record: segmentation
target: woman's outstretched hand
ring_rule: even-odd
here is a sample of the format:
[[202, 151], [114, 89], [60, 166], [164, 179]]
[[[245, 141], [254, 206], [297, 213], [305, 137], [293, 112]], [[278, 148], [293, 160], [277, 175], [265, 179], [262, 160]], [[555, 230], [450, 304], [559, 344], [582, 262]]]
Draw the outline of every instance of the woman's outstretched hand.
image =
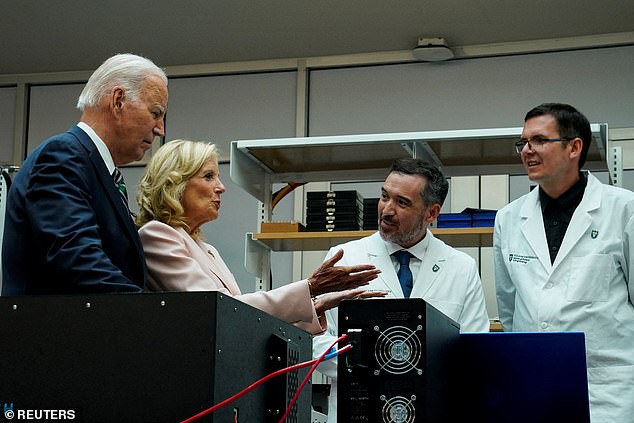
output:
[[372, 280], [376, 278], [381, 271], [372, 265], [334, 266], [343, 256], [343, 250], [339, 250], [336, 254], [326, 261], [308, 278], [308, 282], [311, 296], [314, 297], [331, 292], [344, 291], [354, 289], [366, 285]]
[[340, 302], [346, 299], [354, 299], [377, 298], [383, 297], [387, 295], [387, 291], [374, 291], [358, 289], [356, 290], [351, 290], [327, 293], [315, 298], [314, 303], [315, 310], [318, 315], [330, 309], [338, 306]]

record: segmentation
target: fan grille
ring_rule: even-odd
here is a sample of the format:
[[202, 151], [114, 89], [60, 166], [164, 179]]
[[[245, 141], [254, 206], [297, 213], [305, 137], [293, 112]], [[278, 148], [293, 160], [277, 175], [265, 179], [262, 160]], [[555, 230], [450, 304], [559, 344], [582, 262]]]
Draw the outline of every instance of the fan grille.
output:
[[422, 357], [422, 343], [420, 337], [422, 330], [422, 326], [418, 326], [416, 330], [413, 330], [404, 326], [392, 326], [383, 331], [376, 327], [374, 329], [380, 332], [375, 345], [375, 359], [380, 369], [392, 374], [403, 374], [415, 370], [420, 374], [422, 371], [420, 364]]
[[410, 423], [415, 421], [415, 408], [412, 401], [402, 396], [396, 396], [386, 400], [386, 401], [382, 408], [382, 418], [384, 423]]

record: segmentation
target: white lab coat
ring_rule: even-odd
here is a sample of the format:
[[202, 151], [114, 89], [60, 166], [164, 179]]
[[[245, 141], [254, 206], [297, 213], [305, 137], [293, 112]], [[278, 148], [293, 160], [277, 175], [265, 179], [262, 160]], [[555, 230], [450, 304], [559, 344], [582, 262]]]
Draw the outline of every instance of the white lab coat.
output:
[[588, 173], [587, 185], [581, 202], [574, 213], [555, 261], [551, 264], [537, 189], [508, 205], [497, 213], [494, 234], [494, 254], [498, 308], [501, 321], [506, 331], [585, 331], [591, 414], [592, 423], [634, 422], [634, 308], [632, 302], [634, 286], [628, 283], [634, 276], [630, 262], [634, 252], [634, 192], [602, 184], [592, 175]]
[[[489, 332], [489, 323], [482, 286], [475, 261], [466, 254], [446, 245], [443, 241], [436, 239], [428, 229], [426, 235], [429, 239], [429, 243], [414, 283], [410, 297], [424, 299], [430, 304], [461, 325], [461, 332]], [[344, 249], [344, 256], [336, 265], [372, 264], [383, 272], [365, 289], [390, 291], [386, 298], [403, 298], [403, 293], [393, 264], [385, 243], [378, 232], [370, 236], [331, 248], [326, 257], [329, 258], [340, 249]], [[327, 330], [325, 334], [313, 337], [313, 353], [316, 358], [338, 337], [338, 309], [327, 310]], [[318, 370], [332, 379], [328, 415], [328, 423], [336, 422], [337, 408], [336, 404], [337, 392], [337, 362], [336, 358], [319, 365]]]

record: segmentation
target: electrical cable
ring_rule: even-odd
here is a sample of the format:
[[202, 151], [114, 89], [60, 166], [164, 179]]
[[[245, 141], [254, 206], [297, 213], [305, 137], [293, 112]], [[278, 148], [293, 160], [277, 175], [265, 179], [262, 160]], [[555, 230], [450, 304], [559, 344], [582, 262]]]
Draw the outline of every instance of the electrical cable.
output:
[[[348, 351], [352, 346], [348, 345], [339, 350], [331, 351], [333, 346], [338, 342], [346, 337], [345, 333], [333, 343], [319, 358], [297, 364], [275, 371], [253, 383], [243, 390], [232, 396], [209, 408], [200, 412], [195, 415], [184, 420], [180, 423], [191, 423], [205, 416], [214, 412], [228, 404], [240, 398], [260, 385], [273, 378], [280, 375], [313, 365], [316, 368], [319, 363], [326, 360], [335, 357], [341, 353]], [[290, 406], [291, 408], [294, 403], [294, 400]], [[297, 392], [301, 390], [300, 386]], [[303, 382], [302, 387], [306, 384]], [[309, 375], [313, 373], [310, 371]]]
[[[313, 373], [321, 362], [325, 361], [325, 357], [332, 354], [330, 352], [337, 343], [345, 339], [348, 335], [344, 334], [338, 338], [324, 351], [319, 358], [315, 360], [313, 365], [300, 385], [295, 393], [279, 423], [283, 423], [287, 417], [296, 401], [299, 395], [303, 388], [310, 379]], [[353, 347], [349, 344], [344, 347], [336, 353], [333, 357], [337, 355], [342, 352], [347, 351]]]
[[272, 211], [276, 205], [288, 194], [298, 187], [304, 185], [304, 183], [288, 182], [286, 186], [275, 192], [272, 196], [271, 207]]
[[[312, 365], [319, 360], [317, 358], [309, 361], [301, 363], [278, 370], [264, 377], [250, 385], [242, 391], [223, 401], [181, 422], [182, 423], [190, 423], [198, 419], [214, 412], [226, 405], [238, 399], [258, 386], [274, 377]], [[348, 351], [352, 345], [348, 345], [341, 349], [331, 352], [332, 348], [326, 352], [329, 352], [322, 361], [335, 357], [341, 353]]]

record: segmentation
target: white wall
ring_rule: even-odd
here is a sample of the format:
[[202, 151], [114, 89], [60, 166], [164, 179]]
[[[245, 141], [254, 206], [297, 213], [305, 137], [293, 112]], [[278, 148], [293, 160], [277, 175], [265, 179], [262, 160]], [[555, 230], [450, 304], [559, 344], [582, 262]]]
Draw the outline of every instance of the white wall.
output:
[[441, 63], [421, 63], [320, 70], [312, 71], [310, 77], [309, 134], [313, 136], [352, 133], [370, 133], [522, 126], [524, 114], [535, 105], [548, 101], [567, 102], [576, 106], [593, 122], [607, 122], [614, 128], [634, 126], [634, 111], [631, 94], [634, 90], [634, 46], [605, 49], [459, 60]]
[[29, 154], [46, 139], [56, 134], [64, 132], [74, 125], [79, 119], [81, 112], [75, 107], [79, 96], [85, 84], [60, 84], [56, 85], [50, 85], [34, 86], [30, 87], [30, 96], [28, 116], [27, 147], [27, 154]]

